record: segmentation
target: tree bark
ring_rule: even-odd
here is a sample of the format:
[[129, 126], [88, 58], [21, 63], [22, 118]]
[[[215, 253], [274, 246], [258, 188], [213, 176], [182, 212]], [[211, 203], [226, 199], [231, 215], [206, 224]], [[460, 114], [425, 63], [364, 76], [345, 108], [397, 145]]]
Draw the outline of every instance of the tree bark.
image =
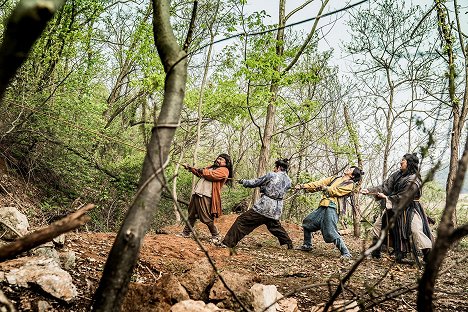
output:
[[[260, 151], [257, 172], [258, 177], [262, 176], [266, 173], [268, 164], [270, 159], [270, 152], [272, 137], [275, 126], [276, 100], [279, 88], [278, 81], [270, 81], [270, 97], [269, 104], [267, 108], [267, 112], [263, 135], [262, 144]], [[276, 55], [280, 58], [284, 52], [284, 26], [286, 21], [285, 18], [285, 8], [286, 0], [280, 0], [279, 9], [278, 29], [276, 39]], [[260, 193], [259, 188], [255, 188], [252, 199], [252, 203], [254, 203], [258, 200]], [[274, 71], [280, 71], [279, 63]]]
[[61, 234], [68, 232], [83, 225], [91, 219], [85, 213], [94, 208], [94, 204], [89, 204], [82, 208], [60, 220], [53, 223], [47, 227], [38, 230], [30, 233], [22, 237], [11, 243], [0, 248], [0, 261], [13, 258], [18, 255], [33, 248], [50, 241]]
[[[275, 126], [276, 100], [278, 96], [279, 88], [279, 82], [275, 80], [270, 82], [270, 92], [271, 96], [267, 110], [267, 113], [262, 141], [262, 145], [260, 150], [258, 166], [257, 172], [257, 176], [261, 176], [265, 174], [270, 160], [270, 153], [272, 141], [272, 137], [274, 133]], [[276, 55], [281, 58], [284, 53], [284, 27], [287, 20], [289, 18], [312, 1], [307, 1], [287, 15], [285, 13], [286, 0], [280, 0], [279, 7], [278, 29], [276, 39]], [[287, 65], [282, 72], [279, 64], [274, 70], [281, 74], [280, 76], [288, 72], [296, 63], [315, 34], [320, 17], [326, 6], [329, 0], [322, 1], [322, 3], [314, 23], [305, 41], [288, 66]], [[254, 191], [252, 198], [252, 202], [255, 202], [259, 197], [259, 190], [257, 187]]]
[[[347, 105], [345, 104], [343, 107], [345, 123], [349, 134], [350, 141], [354, 147], [354, 151], [357, 161], [357, 166], [362, 170], [362, 154], [360, 151], [359, 139], [358, 134], [354, 126], [350, 117]], [[352, 209], [354, 237], [360, 237], [360, 223], [361, 225], [360, 214], [361, 216], [359, 201], [359, 192], [353, 195], [355, 198], [355, 207]]]
[[[467, 168], [468, 160], [468, 139], [465, 146], [463, 155], [458, 164], [458, 169], [455, 180], [447, 199], [445, 208], [442, 215], [441, 221], [438, 228], [436, 241], [430, 254], [429, 259], [419, 284], [417, 301], [418, 311], [434, 311], [433, 301], [434, 285], [443, 261], [450, 247], [454, 241], [454, 237], [458, 238], [464, 234], [466, 229], [466, 225], [454, 231], [453, 216], [463, 183]], [[453, 234], [455, 231], [459, 232], [459, 235]]]
[[[467, 168], [468, 160], [468, 138], [465, 138], [465, 145], [463, 154], [460, 160], [458, 159], [460, 139], [468, 111], [468, 76], [467, 57], [463, 41], [463, 37], [460, 34], [459, 42], [463, 52], [465, 67], [465, 83], [464, 96], [461, 108], [455, 93], [455, 69], [453, 48], [454, 38], [451, 34], [451, 26], [447, 23], [446, 18], [449, 13], [443, 1], [435, 0], [439, 27], [444, 42], [448, 63], [449, 96], [452, 107], [453, 119], [452, 126], [451, 149], [449, 171], [447, 179], [446, 195], [447, 193], [445, 208], [438, 228], [437, 237], [424, 272], [419, 284], [417, 302], [418, 311], [434, 311], [433, 299], [435, 282], [444, 259], [450, 247], [454, 241], [466, 235], [468, 224], [455, 229], [457, 223], [456, 212], [456, 206], [463, 183]], [[458, 15], [459, 15], [457, 1], [455, 0], [454, 5], [458, 32], [461, 33]]]
[[121, 227], [108, 257], [100, 283], [94, 298], [92, 311], [119, 311], [126, 294], [128, 286], [145, 234], [151, 223], [153, 212], [160, 200], [161, 194], [167, 183], [164, 176], [164, 170], [167, 165], [170, 147], [179, 123], [180, 115], [183, 104], [187, 74], [187, 67], [186, 54], [177, 43], [170, 24], [169, 1], [165, 0], [158, 1], [153, 0], [153, 26], [156, 46], [166, 74], [164, 97], [160, 113], [152, 133], [139, 182], [139, 189]]
[[30, 51], [34, 43], [42, 33], [48, 22], [53, 16], [64, 4], [64, 0], [22, 0], [16, 7], [8, 20], [0, 49], [0, 104], [3, 100], [3, 96], [9, 83], [16, 73], [16, 72], [27, 58]]
[[[219, 8], [219, 2], [218, 2], [213, 16], [209, 27], [210, 35], [210, 45], [209, 43], [204, 69], [203, 76], [199, 91], [199, 96], [198, 105], [197, 112], [198, 110], [197, 129], [197, 133], [195, 145], [193, 155], [193, 160], [192, 165], [197, 167], [198, 163], [198, 152], [200, 143], [201, 135], [201, 128], [203, 116], [202, 111], [204, 97], [204, 93], [207, 79], [211, 61], [211, 57], [213, 48], [213, 43], [216, 35], [213, 29], [214, 21], [216, 20]], [[193, 175], [192, 180], [192, 187], [194, 187], [197, 180], [197, 176]]]
[[[454, 11], [457, 28], [459, 35], [459, 43], [464, 59], [464, 81], [465, 85], [463, 99], [461, 102], [456, 95], [456, 77], [454, 47], [455, 38], [451, 33], [452, 27], [446, 19], [449, 13], [445, 5], [445, 1], [435, 0], [438, 19], [438, 23], [444, 46], [444, 50], [447, 56], [448, 68], [447, 76], [448, 80], [448, 90], [453, 117], [452, 122], [451, 143], [451, 147], [449, 169], [449, 173], [447, 177], [446, 189], [447, 199], [446, 205], [448, 205], [448, 199], [458, 171], [459, 160], [458, 162], [460, 140], [465, 124], [468, 112], [468, 72], [467, 47], [465, 47], [461, 27], [459, 21], [459, 10], [457, 1], [454, 1]], [[457, 223], [456, 209], [452, 215], [452, 221], [455, 227]]]

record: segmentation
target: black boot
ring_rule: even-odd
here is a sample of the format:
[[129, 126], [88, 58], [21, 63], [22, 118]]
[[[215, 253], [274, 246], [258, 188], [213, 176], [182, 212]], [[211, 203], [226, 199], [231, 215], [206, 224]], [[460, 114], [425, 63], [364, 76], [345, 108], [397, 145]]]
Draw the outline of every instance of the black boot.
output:
[[[381, 257], [381, 246], [378, 247], [378, 248], [371, 253], [372, 258], [376, 259], [380, 259]], [[373, 239], [373, 243], [372, 246], [373, 246], [377, 243], [378, 239], [379, 238], [374, 237]]]
[[421, 250], [423, 255], [423, 260], [426, 264], [428, 261], [429, 256], [431, 249], [431, 248], [425, 248], [427, 249], [423, 249]]
[[414, 261], [404, 258], [406, 257], [406, 253], [397, 251], [396, 253], [395, 251], [395, 256], [396, 262], [400, 264], [404, 264], [413, 265], [414, 263]]
[[395, 254], [395, 258], [397, 263], [403, 263], [403, 258], [404, 260], [405, 256], [403, 252], [396, 251]]

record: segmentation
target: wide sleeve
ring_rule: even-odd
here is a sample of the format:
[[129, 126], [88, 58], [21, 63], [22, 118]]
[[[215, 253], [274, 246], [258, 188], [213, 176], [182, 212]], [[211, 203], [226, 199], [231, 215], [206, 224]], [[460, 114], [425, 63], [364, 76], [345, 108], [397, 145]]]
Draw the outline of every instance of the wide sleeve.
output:
[[382, 183], [382, 185], [370, 188], [368, 188], [369, 192], [372, 193], [382, 193], [386, 195], [388, 195], [390, 194], [396, 179], [398, 172], [395, 172]]
[[253, 188], [263, 185], [264, 183], [270, 179], [271, 175], [270, 173], [256, 179], [248, 180], [244, 180], [243, 179], [242, 184], [244, 187]]
[[201, 177], [205, 178], [206, 180], [214, 182], [215, 181], [222, 181], [227, 179], [229, 175], [229, 170], [225, 167], [219, 167], [211, 171], [209, 168], [204, 168], [201, 172]]
[[354, 187], [354, 183], [350, 181], [349, 182], [339, 183], [338, 184], [327, 187], [324, 190], [324, 194], [328, 197], [341, 197], [347, 195], [352, 192]]
[[322, 190], [322, 187], [324, 187], [328, 185], [333, 181], [334, 177], [335, 176], [331, 176], [331, 177], [324, 178], [317, 181], [310, 182], [302, 185], [302, 188], [306, 190], [308, 192], [314, 192]]
[[202, 177], [202, 173], [203, 169], [199, 169], [192, 167], [189, 168], [189, 169], [191, 173], [197, 176], [198, 177]]
[[412, 200], [419, 195], [419, 189], [420, 185], [419, 184], [415, 178], [409, 178], [405, 186], [392, 195], [388, 196], [388, 200], [391, 202], [393, 207], [396, 208], [400, 208], [399, 205], [403, 202], [407, 200]]

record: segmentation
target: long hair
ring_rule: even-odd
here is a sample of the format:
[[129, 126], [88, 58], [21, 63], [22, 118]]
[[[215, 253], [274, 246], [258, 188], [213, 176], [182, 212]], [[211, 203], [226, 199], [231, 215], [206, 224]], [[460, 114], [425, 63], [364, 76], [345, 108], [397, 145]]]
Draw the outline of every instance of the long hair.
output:
[[352, 176], [352, 178], [353, 182], [358, 183], [361, 181], [362, 177], [363, 174], [364, 176], [364, 171], [363, 171], [359, 168], [355, 166], [353, 166], [349, 167], [353, 169]]
[[224, 153], [217, 156], [225, 159], [226, 163], [226, 167], [229, 171], [228, 179], [226, 183], [228, 186], [232, 186], [233, 176], [233, 167], [231, 157], [227, 154]]
[[416, 153], [408, 154], [410, 153], [406, 154], [402, 157], [407, 161], [407, 174], [415, 174], [419, 176], [419, 158], [418, 158]]

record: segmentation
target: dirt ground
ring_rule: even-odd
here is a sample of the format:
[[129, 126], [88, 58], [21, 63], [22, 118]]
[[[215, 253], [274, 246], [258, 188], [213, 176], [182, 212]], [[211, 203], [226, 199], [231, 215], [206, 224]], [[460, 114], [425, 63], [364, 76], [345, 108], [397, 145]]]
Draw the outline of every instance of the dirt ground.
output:
[[[344, 276], [355, 261], [340, 260], [339, 253], [333, 245], [324, 243], [319, 233], [314, 236], [314, 248], [312, 252], [289, 250], [279, 246], [277, 241], [264, 227], [260, 227], [242, 241], [232, 256], [229, 249], [215, 247], [208, 242], [208, 232], [205, 226], [198, 223], [196, 228], [202, 243], [220, 271], [229, 270], [245, 274], [257, 274], [263, 284], [275, 284], [283, 295], [289, 294], [297, 299], [301, 311], [309, 311], [312, 306], [325, 302], [336, 288], [339, 278]], [[109, 251], [115, 238], [115, 234], [74, 232], [68, 234], [65, 249], [76, 252], [76, 267], [71, 273], [80, 297], [74, 303], [67, 305], [45, 297], [32, 290], [14, 289], [8, 287], [5, 291], [7, 297], [14, 300], [19, 311], [28, 311], [35, 310], [39, 300], [47, 300], [53, 307], [53, 311], [88, 311], [95, 290], [97, 286]], [[339, 299], [361, 299], [370, 311], [411, 311], [416, 308], [414, 291], [380, 303], [386, 294], [413, 286], [422, 272], [417, 267], [408, 265], [396, 265], [390, 256], [385, 255], [381, 260], [366, 259], [357, 270], [349, 283], [345, 285], [345, 292]], [[147, 283], [154, 282], [164, 274], [172, 273], [177, 276], [188, 270], [193, 262], [206, 256], [194, 240], [176, 236], [182, 229], [181, 225], [164, 228], [165, 234], [147, 234], [132, 278], [132, 282]], [[440, 276], [436, 284], [435, 303], [437, 311], [468, 311], [468, 270], [465, 261], [459, 264], [454, 263], [467, 254], [467, 247], [458, 247], [450, 252], [444, 264], [444, 269], [453, 266]], [[302, 241], [302, 230], [298, 225], [284, 224], [295, 245], [299, 246]], [[363, 242], [348, 235], [344, 235], [345, 242], [355, 257], [361, 252]], [[226, 215], [217, 220], [217, 224], [221, 233], [225, 234], [238, 215]]]

